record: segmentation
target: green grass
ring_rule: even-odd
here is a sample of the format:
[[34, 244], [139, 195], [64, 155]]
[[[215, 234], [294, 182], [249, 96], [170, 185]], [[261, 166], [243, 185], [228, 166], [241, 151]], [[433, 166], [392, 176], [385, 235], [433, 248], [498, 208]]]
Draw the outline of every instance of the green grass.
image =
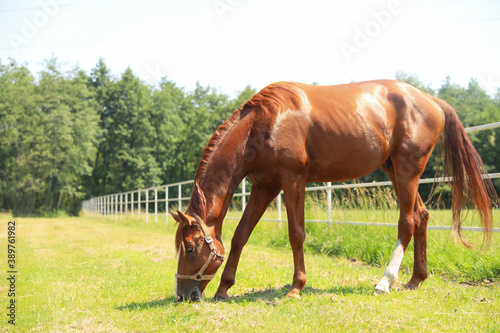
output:
[[[260, 222], [242, 255], [235, 285], [229, 292], [234, 296], [227, 302], [211, 302], [220, 278], [221, 270], [207, 288], [203, 302], [177, 304], [173, 296], [176, 263], [173, 242], [176, 224], [168, 223], [129, 219], [121, 221], [89, 216], [77, 218], [16, 219], [17, 276], [17, 332], [130, 332], [203, 331], [226, 332], [408, 331], [493, 332], [500, 330], [500, 286], [498, 281], [468, 283], [477, 280], [460, 278], [464, 268], [455, 268], [461, 273], [443, 272], [452, 269], [442, 263], [453, 259], [454, 265], [477, 255], [479, 259], [488, 252], [466, 250], [453, 244], [446, 232], [429, 231], [429, 261], [433, 273], [418, 291], [409, 291], [402, 288], [402, 283], [408, 281], [411, 261], [407, 253], [397, 290], [388, 295], [374, 295], [374, 287], [382, 275], [385, 263], [347, 259], [359, 257], [353, 252], [363, 243], [374, 243], [361, 252], [374, 252], [387, 247], [391, 253], [395, 243], [396, 228], [353, 229], [338, 225], [308, 224], [306, 265], [308, 282], [300, 300], [286, 298], [287, 284], [291, 283], [293, 269], [291, 252], [285, 242], [286, 227], [279, 229], [276, 222]], [[355, 254], [333, 253], [316, 248], [323, 240], [314, 237], [318, 234], [324, 235], [327, 244], [334, 245], [337, 239], [344, 238], [335, 245]], [[228, 251], [231, 235], [238, 221], [225, 220], [223, 238]], [[12, 217], [0, 216], [5, 232], [0, 233], [0, 241], [6, 249], [7, 222]], [[6, 284], [0, 285], [0, 305], [4, 310], [8, 301]], [[0, 330], [13, 331], [3, 314]], [[494, 235], [493, 250], [498, 254], [498, 236]], [[499, 262], [498, 256], [481, 259]], [[270, 217], [277, 212], [270, 211], [266, 217]], [[6, 254], [2, 262], [5, 268]]]
[[[305, 243], [305, 249], [306, 253], [324, 254], [328, 256], [337, 256], [359, 260], [377, 267], [386, 267], [396, 243], [397, 228], [344, 225], [306, 224], [307, 235]], [[429, 271], [434, 274], [438, 274], [457, 281], [478, 281], [500, 279], [500, 238], [498, 234], [494, 235], [492, 246], [484, 249], [479, 246], [475, 249], [466, 249], [461, 242], [455, 243], [447, 231], [428, 230], [428, 261]], [[413, 244], [412, 242], [406, 252], [405, 258], [400, 269], [411, 271], [413, 266]], [[289, 247], [288, 236], [285, 231], [279, 236], [270, 241], [273, 246]], [[482, 234], [475, 232], [470, 232], [467, 236], [468, 240], [472, 240], [477, 244], [481, 244]]]

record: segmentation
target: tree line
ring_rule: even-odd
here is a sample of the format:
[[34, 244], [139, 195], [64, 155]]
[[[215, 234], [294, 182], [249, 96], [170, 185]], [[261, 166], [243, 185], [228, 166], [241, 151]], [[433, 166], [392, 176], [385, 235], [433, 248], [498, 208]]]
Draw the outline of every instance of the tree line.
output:
[[[66, 72], [55, 59], [46, 60], [42, 71], [34, 75], [24, 65], [10, 59], [0, 62], [0, 209], [12, 211], [16, 215], [39, 214], [63, 210], [70, 214], [78, 214], [82, 200], [95, 196], [125, 191], [192, 179], [204, 146], [217, 127], [257, 91], [249, 86], [231, 98], [212, 87], [197, 84], [193, 91], [187, 91], [165, 77], [156, 85], [149, 85], [143, 81], [129, 68], [118, 76], [114, 75], [102, 59], [88, 73], [78, 67]], [[500, 121], [500, 93], [493, 97], [488, 95], [475, 80], [471, 80], [467, 88], [454, 84], [448, 76], [436, 92], [416, 77], [397, 72], [396, 78], [414, 85], [423, 90], [446, 100], [455, 107], [465, 127], [469, 126]], [[474, 143], [490, 172], [500, 172], [500, 132], [497, 128], [471, 135]], [[380, 171], [364, 177], [363, 181], [386, 179]], [[435, 171], [431, 160], [424, 176], [434, 177]]]

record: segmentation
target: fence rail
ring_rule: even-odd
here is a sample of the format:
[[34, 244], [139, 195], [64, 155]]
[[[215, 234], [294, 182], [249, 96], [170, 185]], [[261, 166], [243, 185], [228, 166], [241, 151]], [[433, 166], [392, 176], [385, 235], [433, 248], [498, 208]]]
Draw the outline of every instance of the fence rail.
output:
[[[167, 224], [169, 217], [168, 210], [173, 207], [182, 211], [183, 202], [188, 202], [191, 197], [183, 194], [189, 194], [189, 189], [195, 180], [186, 181], [131, 191], [95, 197], [83, 202], [83, 209], [88, 212], [95, 213], [99, 215], [116, 218], [121, 217], [125, 214], [130, 214], [140, 216], [145, 215], [147, 224], [149, 221], [149, 216], [153, 214], [155, 223], [158, 223], [158, 218], [162, 216]], [[397, 227], [397, 224], [373, 222], [345, 221], [333, 221], [332, 216], [332, 191], [338, 189], [346, 189], [371, 187], [392, 186], [390, 181], [332, 185], [330, 181], [323, 186], [307, 186], [305, 191], [326, 191], [327, 201], [327, 220], [306, 219], [305, 222], [337, 223], [389, 227]], [[247, 190], [247, 180], [243, 179], [240, 192], [235, 193], [232, 197], [241, 197], [242, 211], [246, 208], [247, 195], [251, 194]], [[275, 221], [279, 223], [287, 221], [282, 218], [282, 192], [275, 198], [277, 209], [278, 219], [261, 219], [265, 221]], [[472, 132], [500, 127], [500, 122], [467, 128], [466, 132]], [[420, 184], [439, 182], [453, 179], [449, 178], [428, 178], [420, 180]], [[500, 173], [492, 173], [482, 176], [492, 179], [500, 178]], [[437, 226], [428, 226], [428, 229], [447, 230], [451, 227]], [[481, 231], [483, 228], [473, 227], [463, 227], [462, 230], [473, 231]], [[500, 228], [494, 228], [493, 232], [500, 232]], [[225, 217], [229, 219], [240, 219], [235, 217]], [[163, 205], [163, 209], [158, 208]], [[174, 195], [170, 195], [174, 191]]]

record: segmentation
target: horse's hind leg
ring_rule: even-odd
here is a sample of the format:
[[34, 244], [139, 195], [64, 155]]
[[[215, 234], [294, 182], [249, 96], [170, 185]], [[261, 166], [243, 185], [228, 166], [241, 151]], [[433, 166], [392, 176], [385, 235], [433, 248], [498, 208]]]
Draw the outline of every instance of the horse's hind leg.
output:
[[415, 214], [418, 214], [420, 224], [415, 226], [414, 237], [414, 264], [412, 277], [406, 286], [413, 289], [418, 287], [428, 276], [427, 263], [427, 227], [429, 216], [429, 214], [420, 196], [417, 193], [417, 201], [415, 205]]
[[[386, 165], [382, 168], [388, 176], [393, 184], [394, 188], [399, 200], [400, 212], [400, 218], [398, 224], [398, 241], [385, 272], [383, 277], [376, 287], [376, 291], [384, 293], [389, 293], [389, 289], [393, 286], [397, 279], [400, 266], [408, 245], [413, 235], [415, 235], [415, 255], [414, 274], [408, 285], [410, 287], [416, 288], [427, 276], [426, 243], [426, 230], [428, 217], [428, 213], [418, 193], [418, 182], [429, 157], [430, 153], [417, 160], [399, 158], [404, 163], [398, 163], [398, 159], [395, 160], [396, 165], [391, 163]], [[413, 166], [409, 161], [413, 162]]]

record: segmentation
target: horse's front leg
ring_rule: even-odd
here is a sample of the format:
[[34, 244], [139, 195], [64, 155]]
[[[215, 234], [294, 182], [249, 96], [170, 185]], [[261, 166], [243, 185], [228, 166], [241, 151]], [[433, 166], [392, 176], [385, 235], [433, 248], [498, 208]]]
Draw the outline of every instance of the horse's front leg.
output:
[[269, 204], [277, 195], [281, 189], [275, 186], [269, 187], [253, 185], [252, 187], [251, 194], [243, 215], [235, 231], [232, 239], [230, 252], [222, 275], [220, 284], [214, 298], [225, 299], [230, 298], [226, 291], [235, 284], [235, 277], [239, 260], [244, 246], [247, 242], [251, 233], [262, 216]]
[[305, 239], [304, 216], [305, 182], [294, 181], [283, 185], [284, 195], [287, 210], [289, 238], [293, 253], [294, 267], [294, 274], [291, 288], [287, 295], [288, 297], [299, 298], [301, 290], [303, 289], [306, 283], [306, 278], [304, 258], [303, 245]]

